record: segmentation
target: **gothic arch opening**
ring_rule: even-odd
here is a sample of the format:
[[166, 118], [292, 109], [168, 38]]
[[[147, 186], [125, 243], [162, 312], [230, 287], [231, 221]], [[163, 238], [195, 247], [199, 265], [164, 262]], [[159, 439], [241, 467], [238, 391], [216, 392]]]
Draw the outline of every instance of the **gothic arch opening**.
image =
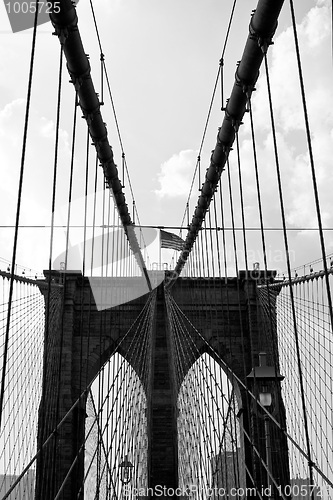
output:
[[[148, 474], [147, 465], [148, 448], [147, 425], [147, 400], [143, 385], [138, 375], [125, 358], [116, 352], [106, 364], [95, 379], [87, 399], [86, 414], [85, 477], [85, 494], [84, 498], [88, 500], [97, 498], [121, 498], [125, 496], [131, 496], [131, 489], [147, 488]], [[131, 480], [126, 484], [126, 473], [131, 474]], [[124, 467], [124, 463], [129, 462], [132, 466]]]
[[183, 381], [178, 394], [177, 404], [178, 414], [177, 422], [178, 444], [178, 464], [179, 486], [193, 498], [223, 498], [232, 491], [234, 498], [239, 499], [244, 497], [245, 489], [245, 469], [244, 446], [240, 423], [238, 416], [241, 406], [240, 393], [237, 382], [232, 383], [219, 363], [212, 358], [208, 353], [204, 353], [197, 359], [188, 372]]

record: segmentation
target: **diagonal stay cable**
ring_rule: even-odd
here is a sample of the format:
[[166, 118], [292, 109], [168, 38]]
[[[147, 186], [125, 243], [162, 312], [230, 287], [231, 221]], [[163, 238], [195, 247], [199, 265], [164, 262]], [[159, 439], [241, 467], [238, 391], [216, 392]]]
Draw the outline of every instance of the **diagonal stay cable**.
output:
[[[233, 371], [226, 363], [223, 359], [210, 343], [206, 339], [194, 325], [171, 296], [172, 295], [168, 294], [168, 300], [173, 303], [175, 307], [199, 337], [211, 353], [219, 359], [219, 361], [223, 366], [225, 370], [231, 377], [235, 379], [242, 388], [245, 389], [251, 398], [256, 401], [256, 403], [263, 413], [269, 417], [270, 419], [276, 426], [287, 438], [303, 456], [307, 459], [309, 458], [307, 453], [281, 425], [267, 410], [257, 399], [255, 395], [251, 392], [237, 375]], [[318, 473], [327, 483], [331, 487], [333, 488], [333, 483], [316, 464], [312, 461], [312, 466]], [[194, 339], [191, 341], [194, 342]]]
[[[210, 102], [206, 120], [202, 137], [198, 153], [197, 161], [193, 175], [189, 193], [187, 200], [186, 207], [189, 203], [196, 175], [198, 170], [200, 176], [200, 164], [202, 151], [207, 132], [209, 122], [211, 115], [212, 109], [216, 94], [220, 74], [222, 79], [223, 64], [226, 48], [230, 33], [232, 23], [234, 15], [235, 8], [237, 0], [234, 0], [229, 19], [229, 21], [220, 60], [220, 64], [214, 84], [212, 95]], [[184, 215], [181, 224], [182, 227], [186, 217], [187, 209], [185, 209]]]
[[[101, 165], [103, 169], [106, 184], [112, 190], [122, 224], [133, 253], [135, 256], [142, 273], [146, 279], [148, 290], [152, 290], [149, 276], [147, 270], [135, 232], [132, 226], [132, 222], [119, 177], [117, 167], [114, 161], [113, 151], [108, 139], [107, 130], [100, 111], [100, 103], [94, 87], [91, 75], [89, 60], [84, 50], [78, 26], [78, 19], [75, 6], [70, 0], [60, 0], [56, 2], [59, 7], [59, 12], [50, 14], [50, 18], [63, 49], [67, 62], [67, 68], [76, 91], [79, 97], [79, 103], [85, 119]], [[51, 0], [50, 4], [54, 6], [55, 0]]]
[[[45, 448], [67, 419], [80, 402], [87, 392], [88, 393], [98, 375], [98, 373], [85, 388], [61, 420], [55, 427], [48, 437], [40, 447], [32, 458], [15, 480], [2, 499], [2, 500], [6, 500], [14, 490], [27, 472], [35, 462]], [[155, 299], [156, 293], [154, 290], [150, 295], [142, 310], [140, 312], [125, 334], [120, 338], [112, 352], [110, 353], [110, 357], [116, 353], [129, 336], [132, 331], [137, 326], [138, 322], [142, 321], [142, 316], [146, 315], [147, 309], [151, 308], [152, 301]], [[102, 370], [107, 365], [108, 361], [107, 359], [101, 368]]]
[[[127, 178], [133, 202], [135, 212], [137, 220], [140, 226], [140, 220], [136, 205], [135, 200], [134, 194], [125, 154], [123, 141], [120, 130], [119, 122], [115, 107], [113, 95], [112, 94], [110, 81], [107, 69], [105, 60], [105, 56], [103, 52], [102, 44], [97, 22], [95, 11], [92, 0], [90, 0], [90, 5], [94, 23], [97, 38], [100, 51], [100, 57], [102, 70], [101, 81], [101, 85], [103, 86], [103, 71], [104, 71], [110, 100], [114, 118], [119, 142], [121, 150], [122, 156], [123, 166], [123, 170], [126, 169]], [[125, 176], [123, 171], [123, 176], [122, 181], [124, 185], [125, 182]], [[144, 239], [142, 232], [140, 228], [141, 236]], [[102, 89], [102, 100], [103, 98], [103, 88]], [[134, 222], [134, 212], [133, 214], [133, 224]]]
[[252, 93], [259, 74], [259, 69], [264, 57], [264, 53], [271, 42], [277, 26], [277, 20], [284, 0], [277, 0], [273, 3], [266, 0], [259, 0], [256, 10], [250, 21], [249, 34], [241, 60], [237, 68], [234, 84], [230, 98], [225, 109], [225, 116], [218, 133], [216, 146], [211, 156], [210, 165], [207, 170], [205, 180], [197, 203], [183, 248], [172, 275], [169, 279], [167, 286], [172, 286], [176, 278], [180, 275], [195, 242], [217, 187], [235, 139], [234, 125], [241, 122], [246, 110], [248, 99]]

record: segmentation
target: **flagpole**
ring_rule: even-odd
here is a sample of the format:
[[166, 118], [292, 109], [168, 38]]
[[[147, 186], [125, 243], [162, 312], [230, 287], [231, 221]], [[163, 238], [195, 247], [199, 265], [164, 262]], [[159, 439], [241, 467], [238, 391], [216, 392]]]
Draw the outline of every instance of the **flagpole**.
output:
[[159, 269], [161, 272], [161, 230], [159, 230]]

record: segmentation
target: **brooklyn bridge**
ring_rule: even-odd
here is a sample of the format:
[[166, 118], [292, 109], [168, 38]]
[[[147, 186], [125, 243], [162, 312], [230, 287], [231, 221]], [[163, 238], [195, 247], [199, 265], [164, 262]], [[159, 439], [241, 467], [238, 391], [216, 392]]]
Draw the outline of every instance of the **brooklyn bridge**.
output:
[[[248, 0], [225, 1], [221, 48], [216, 64], [216, 80], [200, 73], [200, 82], [213, 83], [213, 94], [207, 93], [208, 114], [197, 116], [194, 108], [186, 119], [202, 127], [198, 150], [184, 150], [152, 174], [129, 153], [143, 137], [144, 118], [135, 117], [138, 137], [126, 134], [112, 89], [113, 72], [108, 65], [107, 50], [121, 54], [125, 39], [110, 48], [103, 40], [101, 28], [103, 9], [95, 2], [52, 1], [24, 13], [25, 1], [6, 4], [12, 32], [2, 37], [21, 37], [30, 55], [24, 66], [25, 98], [21, 100], [20, 144], [10, 143], [15, 159], [15, 187], [8, 181], [10, 160], [3, 166], [3, 189], [12, 194], [2, 202], [0, 278], [1, 285], [0, 418], [0, 498], [45, 500], [149, 498], [236, 499], [330, 499], [333, 494], [333, 315], [331, 289], [333, 269], [331, 205], [331, 168], [333, 123], [331, 81], [326, 77], [332, 68], [331, 2], [314, 0], [306, 13], [295, 0], [260, 0], [253, 10]], [[158, 123], [151, 123], [144, 149], [149, 164], [151, 141], [168, 141]], [[42, 82], [53, 107], [52, 127], [46, 124], [40, 91]], [[0, 137], [6, 150], [11, 114], [9, 106], [1, 114]], [[136, 61], [126, 61], [132, 68], [132, 85], [140, 84]], [[174, 129], [180, 124], [179, 137], [185, 137], [178, 108], [174, 110]], [[237, 18], [246, 16], [247, 32], [239, 33]], [[42, 47], [53, 47], [47, 56], [48, 69], [41, 62]], [[147, 186], [151, 175], [160, 186], [153, 195]], [[207, 52], [217, 50], [201, 40], [200, 28], [195, 35]], [[153, 13], [166, 6], [159, 0], [154, 0]], [[165, 201], [163, 212], [151, 199]], [[190, 174], [181, 164], [190, 157]], [[164, 63], [162, 58], [154, 67], [155, 74]], [[203, 2], [191, 0], [193, 11]], [[198, 74], [202, 54], [196, 53]], [[52, 83], [47, 71], [57, 74]], [[206, 11], [216, 2], [207, 2]]]

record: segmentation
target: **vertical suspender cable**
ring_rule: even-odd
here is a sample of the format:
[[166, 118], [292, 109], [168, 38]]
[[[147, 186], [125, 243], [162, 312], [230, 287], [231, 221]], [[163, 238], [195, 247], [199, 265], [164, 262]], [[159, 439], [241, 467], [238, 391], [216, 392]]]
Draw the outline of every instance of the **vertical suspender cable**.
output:
[[72, 190], [73, 183], [74, 161], [75, 144], [76, 134], [77, 110], [78, 103], [77, 92], [75, 93], [74, 112], [73, 122], [72, 141], [72, 149], [71, 154], [70, 173], [69, 185], [68, 200], [67, 224], [66, 244], [65, 249], [65, 270], [67, 270], [68, 255], [69, 241], [70, 221], [71, 215]]
[[[195, 209], [182, 252], [179, 257], [174, 272], [175, 277], [180, 275], [200, 230], [206, 213], [211, 201], [225, 165], [235, 138], [234, 123], [240, 123], [244, 115], [248, 98], [247, 93], [252, 92], [258, 77], [263, 55], [262, 47], [269, 45], [277, 27], [277, 19], [283, 4], [283, 0], [276, 0], [273, 4], [268, 0], [259, 0], [257, 8], [251, 20], [250, 31], [240, 63], [237, 69], [233, 89], [225, 111], [225, 116], [218, 133], [216, 146], [211, 156], [210, 163], [206, 173], [206, 177]], [[167, 286], [172, 286], [174, 281], [170, 280]]]
[[[264, 263], [264, 270], [267, 277], [268, 275], [266, 244], [264, 229], [262, 205], [261, 193], [259, 175], [257, 152], [255, 137], [255, 133], [253, 115], [251, 96], [249, 94], [248, 102], [248, 106], [250, 117], [251, 134], [254, 166], [256, 183], [257, 198], [259, 214], [261, 239]], [[274, 327], [272, 314], [273, 306], [269, 287], [268, 278], [265, 284], [267, 296], [270, 336], [272, 341], [273, 349], [273, 358], [275, 370], [276, 370], [275, 375], [277, 375], [279, 361], [277, 355], [275, 347], [273, 343], [273, 337]], [[280, 423], [284, 421], [280, 404], [279, 406]]]
[[303, 107], [304, 116], [310, 163], [316, 209], [319, 231], [319, 235], [322, 254], [323, 264], [325, 272], [325, 277], [331, 324], [333, 330], [333, 317], [332, 300], [330, 287], [325, 246], [321, 215], [317, 182], [315, 169], [310, 130], [305, 91], [299, 47], [296, 23], [293, 0], [290, 0], [290, 5], [294, 37], [299, 77]]
[[3, 352], [3, 362], [1, 379], [0, 398], [0, 427], [1, 429], [4, 397], [6, 373], [7, 365], [10, 323], [13, 295], [14, 275], [16, 263], [16, 259], [18, 239], [18, 235], [22, 196], [24, 172], [25, 164], [26, 152], [29, 118], [32, 87], [32, 82], [36, 44], [38, 9], [36, 10], [34, 22], [29, 74], [27, 97], [24, 128], [20, 172], [19, 183], [17, 201], [15, 227], [11, 267], [10, 286], [9, 293], [7, 318]]
[[[49, 271], [48, 294], [48, 304], [49, 304], [51, 293], [51, 276], [52, 262], [53, 248], [54, 226], [55, 203], [56, 199], [57, 174], [58, 166], [58, 150], [59, 140], [60, 118], [62, 79], [63, 55], [63, 48], [61, 44], [60, 49], [59, 71], [58, 84], [58, 92], [57, 109], [56, 128], [54, 162], [53, 176], [52, 199], [51, 231], [50, 239], [49, 260]], [[64, 327], [63, 323], [64, 317], [62, 313], [61, 335], [60, 342], [59, 363], [58, 380], [57, 391], [58, 389], [56, 404], [56, 423], [57, 425], [60, 409], [60, 388], [61, 370], [62, 356]], [[54, 490], [55, 485], [56, 469], [55, 471], [56, 463], [57, 437], [55, 434], [54, 441], [53, 466], [52, 480], [50, 486], [52, 495], [56, 494]], [[63, 298], [64, 296], [64, 289], [63, 291]], [[66, 249], [66, 255], [67, 253], [67, 247]]]
[[[302, 366], [301, 362], [299, 341], [298, 336], [296, 315], [293, 288], [291, 277], [291, 269], [286, 225], [282, 186], [276, 136], [274, 115], [269, 74], [267, 56], [265, 51], [264, 57], [268, 94], [271, 122], [275, 160], [281, 213], [283, 228], [284, 243], [285, 247], [287, 265], [289, 282], [289, 287], [293, 320], [293, 325], [296, 348], [297, 360], [299, 374], [301, 397], [306, 441], [310, 484], [313, 484], [313, 462], [311, 458], [311, 449], [308, 424], [308, 419], [306, 405]], [[314, 500], [314, 493], [312, 490], [311, 495], [312, 500]]]

